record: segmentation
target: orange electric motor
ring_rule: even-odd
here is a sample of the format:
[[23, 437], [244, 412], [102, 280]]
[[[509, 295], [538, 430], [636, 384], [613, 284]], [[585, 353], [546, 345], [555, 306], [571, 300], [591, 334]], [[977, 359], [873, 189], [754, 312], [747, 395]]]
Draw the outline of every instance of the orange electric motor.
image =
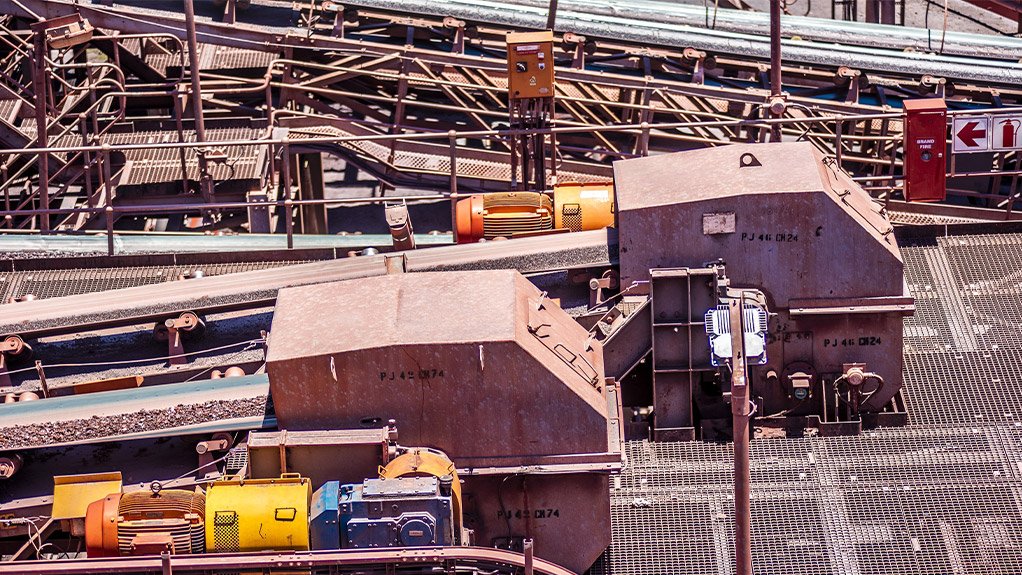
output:
[[503, 192], [475, 195], [457, 202], [456, 221], [459, 243], [469, 243], [484, 239], [493, 239], [499, 237], [510, 238], [515, 235], [545, 231], [553, 229], [553, 203], [547, 195], [534, 192]]
[[613, 225], [613, 182], [571, 183], [555, 185], [552, 200], [548, 194], [533, 192], [508, 192], [474, 195], [457, 203], [456, 210], [456, 221], [459, 243], [472, 243], [481, 239], [508, 238], [557, 230], [579, 231], [597, 229]]
[[567, 229], [573, 232], [599, 229], [614, 226], [614, 187], [612, 181], [587, 183], [566, 183], [555, 185], [553, 189], [554, 199], [555, 229]]
[[164, 490], [150, 490], [111, 494], [90, 504], [87, 509], [85, 524], [85, 543], [88, 557], [102, 557], [157, 554], [167, 551], [173, 554], [202, 553], [205, 548], [205, 531], [204, 527], [205, 497], [201, 492], [172, 489]]

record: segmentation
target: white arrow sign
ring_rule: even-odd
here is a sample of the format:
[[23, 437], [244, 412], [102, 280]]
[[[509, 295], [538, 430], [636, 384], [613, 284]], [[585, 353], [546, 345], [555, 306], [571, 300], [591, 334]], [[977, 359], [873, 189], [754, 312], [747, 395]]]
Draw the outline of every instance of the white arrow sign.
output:
[[977, 116], [973, 117], [954, 117], [952, 129], [953, 139], [953, 152], [980, 152], [989, 150], [990, 120], [989, 116]]

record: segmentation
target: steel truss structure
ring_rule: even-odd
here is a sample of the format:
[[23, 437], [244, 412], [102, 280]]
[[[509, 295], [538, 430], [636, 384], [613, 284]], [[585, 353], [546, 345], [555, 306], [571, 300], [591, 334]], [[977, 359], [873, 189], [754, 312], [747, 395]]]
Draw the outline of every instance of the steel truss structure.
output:
[[[504, 37], [510, 29], [483, 13], [476, 21], [427, 14], [414, 16], [374, 6], [341, 7], [334, 2], [261, 2], [241, 12], [229, 1], [223, 13], [208, 5], [196, 25], [203, 122], [207, 137], [197, 138], [185, 17], [145, 4], [69, 3], [52, 0], [0, 0], [5, 16], [0, 23], [0, 175], [4, 197], [2, 229], [76, 230], [133, 228], [159, 229], [186, 214], [205, 216], [189, 229], [245, 228], [250, 231], [322, 233], [326, 229], [321, 154], [334, 155], [380, 180], [385, 195], [397, 187], [431, 190], [445, 196], [507, 189], [511, 178], [510, 145], [519, 132], [508, 129]], [[791, 61], [782, 70], [787, 99], [783, 119], [769, 119], [768, 62], [746, 55], [617, 39], [610, 31], [606, 39], [559, 33], [555, 125], [542, 133], [557, 140], [554, 161], [559, 181], [592, 181], [610, 178], [610, 162], [617, 159], [736, 142], [767, 141], [773, 124], [780, 124], [784, 139], [809, 139], [888, 203], [889, 209], [927, 213], [906, 218], [949, 221], [1013, 218], [1022, 158], [1015, 152], [977, 154], [951, 165], [953, 208], [908, 206], [900, 201], [902, 113], [892, 107], [907, 97], [944, 96], [952, 108], [1022, 105], [1018, 88], [968, 79]], [[59, 17], [79, 17], [97, 30], [86, 42], [62, 47], [36, 42], [47, 27], [30, 23]], [[203, 161], [213, 181], [209, 191], [199, 189]]]

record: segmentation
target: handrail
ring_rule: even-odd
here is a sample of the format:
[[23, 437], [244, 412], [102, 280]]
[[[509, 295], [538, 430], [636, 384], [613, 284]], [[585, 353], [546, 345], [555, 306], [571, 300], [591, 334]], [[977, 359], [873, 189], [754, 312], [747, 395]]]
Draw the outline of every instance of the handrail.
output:
[[151, 556], [38, 561], [0, 562], [0, 575], [29, 572], [39, 575], [83, 575], [87, 573], [127, 574], [150, 573], [229, 571], [304, 570], [337, 566], [358, 566], [385, 565], [396, 566], [404, 570], [414, 565], [421, 565], [425, 571], [430, 571], [429, 566], [441, 565], [446, 569], [449, 563], [463, 563], [500, 568], [509, 573], [520, 573], [529, 565], [534, 572], [543, 575], [576, 575], [571, 571], [552, 562], [511, 551], [492, 547], [415, 547], [384, 549], [346, 549], [300, 552], [271, 552]]

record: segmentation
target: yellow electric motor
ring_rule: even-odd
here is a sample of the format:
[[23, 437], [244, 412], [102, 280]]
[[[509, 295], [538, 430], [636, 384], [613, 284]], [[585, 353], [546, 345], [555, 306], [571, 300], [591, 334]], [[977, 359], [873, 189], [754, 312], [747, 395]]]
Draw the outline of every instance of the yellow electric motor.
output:
[[269, 550], [309, 550], [309, 512], [312, 493], [310, 480], [297, 474], [284, 474], [278, 479], [228, 480], [213, 482], [206, 493], [206, 547], [208, 552], [239, 552]]

